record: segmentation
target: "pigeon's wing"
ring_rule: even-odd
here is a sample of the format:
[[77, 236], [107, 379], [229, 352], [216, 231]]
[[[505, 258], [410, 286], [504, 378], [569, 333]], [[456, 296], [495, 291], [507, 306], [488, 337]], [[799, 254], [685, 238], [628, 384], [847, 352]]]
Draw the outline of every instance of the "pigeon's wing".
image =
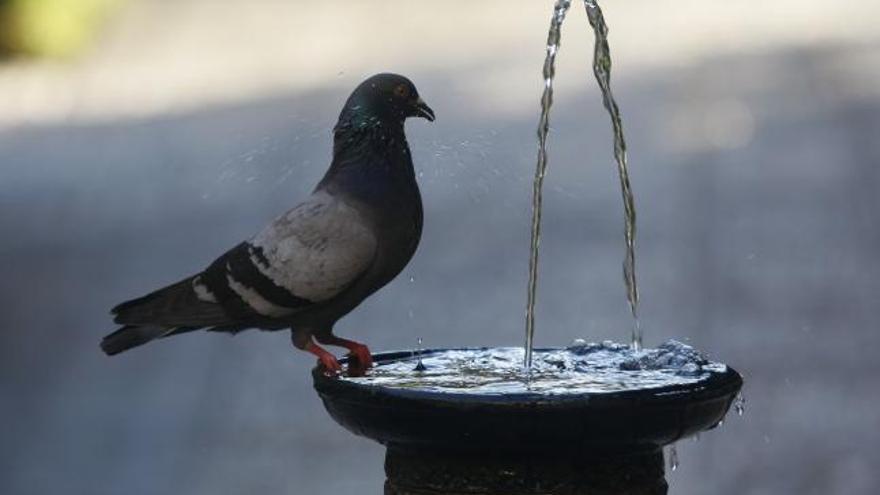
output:
[[350, 286], [369, 269], [375, 257], [377, 241], [364, 217], [356, 208], [333, 196], [323, 192], [317, 192], [306, 201], [278, 218], [250, 240], [240, 244], [215, 261], [203, 274], [194, 280], [193, 287], [200, 300], [221, 304], [237, 321], [253, 318], [283, 319], [314, 305], [332, 299]]
[[111, 310], [116, 323], [127, 325], [167, 327], [154, 333], [160, 333], [167, 332], [170, 327], [197, 327], [216, 325], [226, 322], [228, 318], [222, 307], [215, 303], [201, 300], [193, 289], [193, 282], [199, 276], [187, 278], [138, 298], [121, 303]]

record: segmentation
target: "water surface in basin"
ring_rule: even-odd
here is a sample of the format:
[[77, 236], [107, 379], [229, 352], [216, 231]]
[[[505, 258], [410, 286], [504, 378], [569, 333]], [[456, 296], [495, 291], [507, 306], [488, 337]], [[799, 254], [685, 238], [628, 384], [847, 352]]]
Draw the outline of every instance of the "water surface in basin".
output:
[[587, 343], [579, 341], [564, 349], [535, 350], [531, 371], [526, 373], [523, 367], [524, 348], [510, 347], [482, 349], [433, 351], [422, 356], [414, 355], [410, 358], [377, 364], [365, 376], [340, 378], [356, 383], [371, 386], [445, 393], [494, 394], [534, 393], [552, 395], [623, 392], [697, 383], [727, 369], [724, 364], [710, 361], [701, 353], [692, 347], [677, 341], [671, 340], [655, 348], [636, 351], [627, 345], [607, 341], [600, 343]]

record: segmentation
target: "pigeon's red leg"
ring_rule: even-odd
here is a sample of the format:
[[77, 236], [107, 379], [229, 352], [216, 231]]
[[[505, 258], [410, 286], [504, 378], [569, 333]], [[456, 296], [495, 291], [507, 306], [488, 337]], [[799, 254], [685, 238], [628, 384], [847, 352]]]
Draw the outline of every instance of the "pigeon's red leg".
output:
[[328, 373], [333, 374], [340, 373], [342, 370], [341, 366], [335, 357], [335, 356], [313, 342], [310, 341], [305, 345], [304, 350], [317, 356], [319, 361], [324, 367]]
[[366, 345], [350, 340], [341, 338], [331, 334], [319, 335], [314, 335], [318, 341], [323, 344], [338, 346], [343, 347], [349, 350], [351, 355], [358, 361], [359, 367], [365, 370], [373, 366], [373, 362], [371, 353], [369, 349]]

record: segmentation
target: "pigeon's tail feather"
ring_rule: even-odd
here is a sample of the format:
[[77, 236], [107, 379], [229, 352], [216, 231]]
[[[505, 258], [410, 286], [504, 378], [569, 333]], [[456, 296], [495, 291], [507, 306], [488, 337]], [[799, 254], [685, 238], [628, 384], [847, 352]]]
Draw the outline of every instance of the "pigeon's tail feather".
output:
[[146, 326], [155, 325], [165, 327], [198, 327], [222, 325], [229, 323], [229, 318], [220, 305], [202, 300], [197, 297], [193, 287], [193, 276], [139, 298], [122, 303], [112, 309], [115, 322], [124, 325]]
[[165, 327], [157, 325], [128, 325], [104, 337], [101, 342], [101, 349], [108, 355], [114, 355], [162, 337], [191, 331], [197, 329], [190, 327]]

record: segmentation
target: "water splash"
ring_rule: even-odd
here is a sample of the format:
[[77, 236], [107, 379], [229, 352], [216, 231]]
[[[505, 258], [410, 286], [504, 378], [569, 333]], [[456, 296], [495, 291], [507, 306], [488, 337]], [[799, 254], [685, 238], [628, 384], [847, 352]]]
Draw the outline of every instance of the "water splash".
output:
[[675, 472], [679, 466], [679, 460], [676, 445], [672, 443], [668, 448], [668, 462], [669, 468], [671, 472]]
[[529, 264], [529, 280], [527, 288], [526, 325], [526, 338], [523, 364], [526, 370], [531, 369], [535, 319], [535, 309], [537, 285], [542, 206], [542, 189], [547, 167], [547, 138], [549, 131], [549, 117], [553, 99], [553, 82], [555, 75], [555, 62], [561, 39], [561, 28], [567, 12], [571, 4], [571, 0], [557, 0], [554, 7], [547, 39], [546, 52], [543, 68], [544, 88], [541, 99], [541, 113], [537, 130], [538, 142], [538, 152], [535, 176], [533, 183], [533, 192], [531, 234], [531, 244]]
[[627, 293], [627, 297], [634, 321], [631, 339], [631, 345], [635, 351], [642, 348], [642, 333], [638, 317], [638, 306], [639, 298], [635, 270], [635, 250], [636, 214], [633, 195], [629, 178], [627, 163], [626, 145], [620, 112], [611, 89], [610, 75], [612, 64], [609, 46], [607, 39], [608, 31], [601, 8], [595, 0], [583, 0], [589, 21], [595, 35], [593, 71], [603, 96], [603, 103], [611, 119], [614, 140], [614, 155], [617, 165], [624, 205], [625, 221], [625, 236], [626, 252], [623, 264], [623, 272]]

